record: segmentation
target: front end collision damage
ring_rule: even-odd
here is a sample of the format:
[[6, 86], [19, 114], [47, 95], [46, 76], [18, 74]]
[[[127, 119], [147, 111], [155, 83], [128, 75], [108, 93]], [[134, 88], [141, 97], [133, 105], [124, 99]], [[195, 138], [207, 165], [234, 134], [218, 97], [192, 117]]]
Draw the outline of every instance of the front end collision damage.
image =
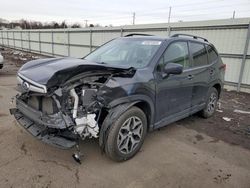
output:
[[[116, 79], [124, 79], [125, 81], [131, 79], [134, 75], [136, 70], [132, 68], [125, 70], [123, 69], [114, 71], [106, 70], [102, 72], [86, 72], [73, 77], [60, 85], [48, 88], [44, 85], [38, 84], [27, 78], [20, 73], [18, 75], [18, 91], [22, 93], [16, 96], [16, 108], [10, 109], [10, 113], [14, 115], [19, 124], [34, 136], [44, 142], [60, 148], [67, 149], [77, 145], [78, 149], [78, 143], [80, 139], [95, 137], [95, 138], [100, 137], [99, 142], [102, 149], [104, 148], [104, 143], [107, 131], [108, 131], [108, 124], [112, 124], [113, 118], [120, 116], [115, 113], [115, 106], [111, 102], [119, 98], [129, 96], [131, 91], [126, 88], [126, 84], [121, 86], [116, 81]], [[125, 111], [132, 103], [128, 101], [122, 102]], [[77, 161], [80, 155], [78, 154], [73, 156]], [[110, 119], [108, 121], [104, 118], [109, 114]], [[23, 83], [28, 83], [29, 88], [25, 87]], [[42, 90], [36, 89], [38, 88], [36, 87], [44, 89]]]

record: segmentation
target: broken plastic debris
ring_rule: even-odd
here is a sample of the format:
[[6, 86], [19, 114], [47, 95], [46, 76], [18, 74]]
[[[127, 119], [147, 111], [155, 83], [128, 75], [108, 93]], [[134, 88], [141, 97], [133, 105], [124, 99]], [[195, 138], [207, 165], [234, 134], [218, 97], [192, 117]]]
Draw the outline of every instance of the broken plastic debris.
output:
[[237, 104], [245, 105], [244, 104], [244, 103], [239, 102], [235, 99], [230, 99]]
[[218, 110], [221, 110], [221, 102], [217, 102], [217, 106]]
[[27, 58], [24, 58], [20, 57], [19, 59], [22, 61], [27, 61]]
[[222, 113], [223, 111], [218, 109], [215, 111], [220, 112]]
[[246, 111], [235, 109], [234, 112], [239, 113], [246, 114], [250, 114], [250, 111]]
[[222, 119], [229, 122], [229, 120], [230, 122], [232, 118], [224, 117], [222, 117]]
[[19, 55], [20, 52], [16, 51], [15, 52], [14, 50], [13, 55]]

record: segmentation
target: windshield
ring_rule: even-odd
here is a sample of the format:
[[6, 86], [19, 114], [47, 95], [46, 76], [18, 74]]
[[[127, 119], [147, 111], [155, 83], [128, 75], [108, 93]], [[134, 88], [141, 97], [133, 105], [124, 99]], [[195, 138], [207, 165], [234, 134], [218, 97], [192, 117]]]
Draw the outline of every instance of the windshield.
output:
[[97, 63], [101, 63], [110, 65], [119, 66], [129, 67], [140, 68], [145, 67], [150, 61], [158, 49], [162, 41], [149, 39], [150, 40], [142, 39], [137, 39], [125, 38], [127, 39], [121, 38], [123, 39], [118, 39], [111, 41], [104, 45], [99, 48], [84, 58], [84, 59], [92, 61]]

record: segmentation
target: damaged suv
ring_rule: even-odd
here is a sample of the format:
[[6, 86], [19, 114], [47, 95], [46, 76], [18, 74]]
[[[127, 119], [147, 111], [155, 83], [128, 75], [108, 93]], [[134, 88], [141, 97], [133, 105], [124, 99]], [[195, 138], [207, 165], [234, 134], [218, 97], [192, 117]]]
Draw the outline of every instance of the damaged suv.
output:
[[[179, 34], [167, 38], [152, 36], [138, 36], [138, 34], [131, 34], [113, 40], [100, 47], [82, 59], [70, 58], [52, 58], [31, 61], [22, 66], [17, 75], [18, 83], [17, 89], [20, 93], [16, 97], [16, 108], [10, 109], [10, 113], [14, 115], [19, 124], [35, 137], [46, 143], [65, 149], [79, 146], [79, 141], [88, 138], [99, 138], [99, 144], [102, 150], [112, 159], [118, 161], [128, 160], [138, 152], [142, 145], [148, 131], [154, 130], [198, 112], [204, 117], [207, 118], [213, 115], [223, 86], [225, 67], [214, 46], [205, 39], [195, 36]], [[79, 148], [77, 153], [73, 156], [79, 163]]]

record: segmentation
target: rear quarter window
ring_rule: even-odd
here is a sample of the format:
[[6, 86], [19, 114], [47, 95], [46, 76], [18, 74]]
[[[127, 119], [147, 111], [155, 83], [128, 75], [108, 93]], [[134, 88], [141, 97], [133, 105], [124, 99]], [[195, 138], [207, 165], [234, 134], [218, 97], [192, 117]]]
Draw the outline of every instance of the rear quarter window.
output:
[[209, 62], [210, 64], [215, 62], [218, 58], [218, 54], [217, 53], [213, 47], [209, 45], [206, 45], [207, 49]]

